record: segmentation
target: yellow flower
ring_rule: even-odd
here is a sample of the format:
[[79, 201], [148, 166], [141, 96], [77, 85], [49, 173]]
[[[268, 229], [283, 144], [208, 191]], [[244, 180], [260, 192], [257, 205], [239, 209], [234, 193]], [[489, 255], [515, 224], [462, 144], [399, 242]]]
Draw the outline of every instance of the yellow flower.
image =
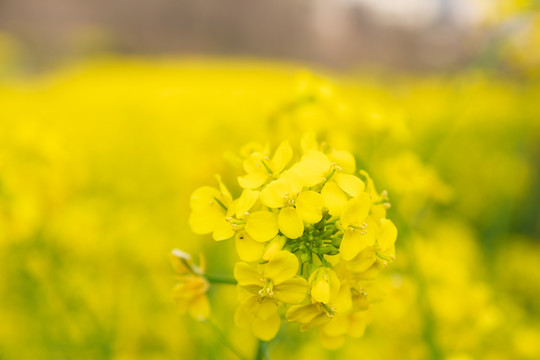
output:
[[244, 325], [251, 324], [252, 331], [259, 339], [267, 341], [276, 336], [280, 321], [277, 312], [278, 307], [283, 303], [288, 304], [296, 304], [302, 302], [307, 294], [308, 285], [305, 279], [296, 275], [299, 266], [297, 257], [288, 251], [279, 251], [270, 257], [269, 262], [262, 267], [262, 272], [246, 263], [242, 262], [237, 263], [234, 270], [235, 277], [238, 281], [238, 286], [242, 295], [241, 304], [235, 315], [235, 320], [238, 325]]
[[345, 313], [349, 311], [352, 305], [351, 298], [351, 293], [349, 287], [341, 287], [337, 293], [328, 303], [316, 302], [300, 305], [294, 305], [289, 308], [286, 314], [287, 321], [302, 323], [301, 331], [306, 331], [319, 326], [329, 323], [334, 317], [336, 313]]
[[362, 310], [346, 314], [337, 313], [331, 321], [319, 328], [319, 335], [322, 346], [328, 349], [334, 350], [342, 347], [345, 341], [345, 337], [347, 336], [355, 338], [363, 337], [369, 318], [368, 312]]
[[[234, 269], [240, 304], [235, 314], [235, 322], [240, 326], [249, 326], [256, 337], [265, 341], [275, 338], [281, 322], [278, 309], [287, 305], [286, 317], [288, 321], [300, 323], [302, 332], [318, 326], [322, 344], [328, 348], [336, 348], [342, 345], [346, 335], [362, 336], [365, 327], [369, 305], [381, 298], [374, 281], [380, 270], [395, 258], [396, 227], [385, 215], [389, 206], [387, 192], [378, 193], [371, 178], [365, 171], [360, 171], [362, 178], [355, 176], [356, 164], [353, 154], [332, 149], [327, 144], [319, 145], [311, 138], [304, 138], [302, 146], [305, 152], [299, 161], [289, 166], [294, 152], [288, 142], [283, 142], [270, 159], [268, 148], [252, 146], [244, 151], [245, 160], [243, 164], [246, 175], [237, 178], [243, 191], [235, 201], [219, 179], [220, 189], [205, 187], [199, 189], [191, 196], [192, 211], [190, 221], [195, 232], [202, 233], [213, 232], [214, 239], [221, 240], [235, 236], [236, 250], [241, 261], [236, 264]], [[195, 276], [188, 265], [189, 276], [197, 278], [181, 284], [182, 295], [194, 298], [205, 288], [204, 278]], [[203, 309], [205, 300], [197, 298]]]
[[239, 286], [260, 297], [268, 297], [273, 298], [284, 303], [293, 304], [299, 303], [305, 299], [307, 292], [308, 285], [306, 280], [300, 276], [296, 276], [299, 266], [297, 257], [293, 254], [287, 251], [277, 251], [262, 268], [262, 273], [250, 265], [244, 262], [240, 262], [235, 265], [234, 274]]
[[372, 203], [370, 196], [367, 193], [363, 192], [356, 197], [349, 200], [345, 207], [340, 219], [344, 232], [343, 238], [340, 247], [341, 257], [345, 260], [351, 260], [361, 251], [367, 247], [374, 245], [376, 238], [376, 222], [368, 216]]
[[190, 199], [190, 204], [192, 211], [189, 218], [189, 224], [194, 233], [201, 235], [213, 233], [213, 238], [217, 241], [224, 240], [230, 238], [234, 235], [234, 230], [231, 223], [226, 219], [234, 214], [234, 208], [231, 194], [222, 182], [220, 177], [216, 176], [219, 183], [219, 190], [209, 186], [204, 186], [195, 190]]
[[264, 153], [258, 152], [254, 152], [244, 161], [243, 165], [246, 175], [238, 177], [238, 181], [241, 187], [245, 189], [256, 189], [261, 187], [269, 180], [273, 178], [277, 178], [291, 160], [293, 155], [293, 151], [288, 141], [284, 141], [277, 148], [271, 160]]
[[260, 197], [263, 204], [271, 208], [279, 209], [278, 223], [279, 229], [285, 236], [291, 239], [295, 239], [301, 236], [304, 231], [304, 222], [309, 223], [316, 223], [322, 219], [323, 198], [320, 194], [314, 191], [302, 191], [302, 185], [297, 177], [292, 172], [285, 172], [281, 178], [270, 183], [261, 192]]
[[174, 288], [172, 295], [177, 305], [178, 311], [181, 313], [189, 312], [192, 317], [200, 321], [207, 319], [210, 315], [210, 305], [206, 294], [210, 285], [203, 275], [204, 271], [204, 262], [201, 257], [201, 268], [192, 263], [191, 255], [176, 249], [172, 251], [171, 262], [177, 274], [177, 278], [178, 282]]

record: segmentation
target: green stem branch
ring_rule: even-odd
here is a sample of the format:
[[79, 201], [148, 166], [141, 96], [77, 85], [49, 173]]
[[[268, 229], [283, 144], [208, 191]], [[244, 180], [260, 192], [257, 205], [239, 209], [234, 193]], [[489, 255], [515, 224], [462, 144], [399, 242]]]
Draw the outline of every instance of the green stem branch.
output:
[[237, 280], [233, 278], [230, 278], [217, 276], [205, 274], [205, 278], [211, 283], [216, 284], [224, 284], [235, 285], [237, 284]]

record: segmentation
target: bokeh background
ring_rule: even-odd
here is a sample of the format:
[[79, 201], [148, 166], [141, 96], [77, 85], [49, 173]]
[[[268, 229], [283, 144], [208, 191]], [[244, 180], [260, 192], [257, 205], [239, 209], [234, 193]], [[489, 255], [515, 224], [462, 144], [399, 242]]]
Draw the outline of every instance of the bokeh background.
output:
[[269, 347], [270, 358], [342, 359], [539, 359], [540, 355], [540, 2], [531, 0], [401, 0], [270, 1], [168, 0], [150, 1], [0, 0], [0, 359], [236, 359], [225, 343], [232, 343], [246, 359], [255, 356], [255, 340], [250, 333], [233, 326], [235, 287], [222, 285], [211, 289], [214, 327], [177, 314], [170, 294], [175, 281], [168, 256], [172, 247], [207, 256], [209, 273], [231, 275], [236, 256], [232, 243], [192, 234], [187, 224], [189, 196], [199, 185], [213, 185], [213, 174], [220, 173], [236, 194], [239, 148], [252, 140], [275, 145], [287, 139], [297, 146], [302, 135], [312, 131], [336, 148], [354, 152], [359, 167], [369, 170], [379, 189], [387, 189], [393, 206], [388, 215], [398, 226], [397, 260], [382, 277], [385, 300], [373, 306], [372, 320], [362, 340], [351, 340], [339, 351], [322, 350], [315, 333], [299, 333], [296, 326], [287, 323]]

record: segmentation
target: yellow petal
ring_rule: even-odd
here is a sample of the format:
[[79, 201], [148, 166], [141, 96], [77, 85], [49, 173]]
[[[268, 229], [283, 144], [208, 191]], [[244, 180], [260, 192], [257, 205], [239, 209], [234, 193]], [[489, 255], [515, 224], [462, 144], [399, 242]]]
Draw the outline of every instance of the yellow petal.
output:
[[345, 265], [348, 270], [355, 273], [360, 273], [365, 271], [371, 267], [376, 260], [375, 250], [373, 247], [369, 247], [364, 250], [360, 252], [350, 261], [345, 262]]
[[347, 228], [351, 225], [360, 225], [365, 222], [366, 217], [367, 217], [372, 203], [370, 198], [368, 194], [363, 192], [357, 197], [353, 198], [348, 201], [341, 216], [341, 223], [343, 228]]
[[264, 298], [262, 302], [258, 303], [258, 305], [255, 310], [255, 316], [261, 319], [268, 319], [268, 318], [276, 313], [278, 309], [278, 306], [274, 300], [270, 298]]
[[348, 316], [344, 314], [335, 314], [331, 322], [322, 327], [320, 331], [325, 335], [331, 337], [336, 337], [341, 336], [347, 334], [349, 325]]
[[286, 180], [282, 179], [277, 180], [273, 181], [264, 187], [260, 194], [261, 203], [271, 208], [278, 208], [284, 206], [287, 202], [288, 195], [290, 194], [290, 189], [288, 184]]
[[351, 174], [355, 172], [356, 166], [355, 158], [352, 154], [346, 151], [340, 151], [334, 150], [336, 151], [331, 152], [329, 156], [328, 156], [330, 160], [338, 165], [343, 171], [343, 172]]
[[220, 241], [228, 239], [232, 237], [235, 233], [232, 226], [230, 222], [228, 222], [225, 218], [221, 218], [221, 219], [217, 224], [213, 232], [213, 239], [217, 241]]
[[238, 177], [238, 182], [241, 187], [245, 189], [255, 189], [261, 187], [267, 181], [269, 177], [267, 173], [263, 172], [256, 172], [254, 173], [249, 173], [243, 176]]
[[287, 182], [289, 189], [289, 195], [290, 193], [293, 199], [302, 189], [304, 185], [302, 179], [295, 171], [287, 170], [281, 174], [280, 179], [282, 179]]
[[331, 321], [331, 319], [326, 313], [322, 312], [316, 316], [309, 322], [303, 325], [300, 329], [302, 332], [307, 331], [313, 328], [324, 325]]
[[272, 159], [271, 165], [274, 175], [280, 174], [290, 161], [293, 155], [293, 151], [288, 141], [283, 141], [276, 150]]
[[214, 231], [219, 222], [223, 220], [225, 214], [217, 208], [210, 206], [198, 209], [190, 213], [189, 218], [189, 224], [193, 232], [200, 235], [208, 234]]
[[243, 219], [246, 215], [251, 209], [258, 199], [261, 192], [248, 189], [245, 189], [242, 193], [236, 205], [236, 217], [239, 219]]
[[323, 267], [316, 270], [310, 277], [309, 281], [311, 285], [311, 295], [313, 300], [319, 302], [327, 304], [330, 302], [338, 295], [341, 283], [335, 271], [329, 268]]
[[339, 187], [349, 195], [353, 197], [357, 197], [360, 193], [364, 191], [365, 185], [363, 181], [359, 178], [355, 176], [350, 174], [341, 173], [336, 175], [335, 180]]
[[246, 327], [250, 325], [253, 318], [253, 315], [249, 308], [241, 304], [236, 310], [234, 316], [234, 321], [236, 326], [241, 327]]
[[232, 200], [232, 197], [229, 191], [223, 182], [220, 175], [215, 175], [216, 180], [218, 181], [221, 198], [222, 202], [227, 206]]
[[199, 321], [202, 321], [209, 318], [210, 314], [210, 305], [208, 299], [206, 295], [201, 295], [196, 298], [190, 303], [188, 311], [193, 318]]
[[352, 298], [351, 291], [349, 286], [341, 286], [338, 293], [332, 301], [331, 304], [334, 309], [335, 309], [336, 313], [343, 313], [347, 312], [351, 309], [352, 305]]
[[257, 317], [254, 318], [252, 324], [252, 331], [255, 336], [261, 340], [265, 341], [269, 341], [274, 338], [279, 330], [280, 324], [280, 318], [276, 311], [276, 313], [266, 319], [261, 319]]
[[368, 313], [365, 311], [359, 311], [349, 315], [349, 328], [348, 335], [354, 338], [359, 338], [363, 336], [365, 332], [366, 326], [368, 322]]
[[328, 181], [324, 186], [321, 192], [324, 201], [324, 205], [328, 208], [330, 215], [335, 216], [340, 216], [347, 203], [348, 199], [346, 195], [337, 184], [337, 183], [333, 181]]
[[299, 266], [299, 262], [297, 257], [293, 254], [287, 251], [279, 251], [273, 256], [265, 266], [264, 271], [264, 276], [268, 279], [272, 280], [274, 286], [279, 284], [285, 281], [293, 278], [296, 274], [298, 270]]
[[288, 321], [292, 322], [296, 322], [304, 324], [308, 323], [321, 313], [320, 308], [314, 304], [308, 304], [306, 305], [295, 305], [290, 307], [286, 313], [286, 317]]
[[215, 202], [215, 198], [219, 198], [221, 194], [219, 190], [209, 186], [204, 186], [195, 190], [192, 194], [190, 198], [190, 205], [191, 209], [195, 211], [199, 209], [207, 207], [211, 205]]
[[264, 286], [265, 280], [258, 271], [248, 264], [244, 262], [239, 262], [235, 264], [234, 271], [234, 276], [237, 280], [239, 286], [246, 287], [253, 285], [260, 287]]
[[258, 212], [251, 213], [248, 217], [245, 228], [246, 232], [255, 240], [261, 242], [265, 242], [270, 240], [278, 234], [279, 228], [278, 230], [277, 216], [271, 212], [265, 211], [256, 211]]
[[245, 231], [241, 231], [236, 235], [235, 240], [236, 249], [240, 259], [244, 261], [251, 262], [261, 259], [265, 245], [264, 243], [258, 242], [252, 239]]
[[296, 209], [292, 207], [285, 207], [280, 211], [278, 219], [278, 223], [279, 229], [286, 237], [291, 239], [295, 239], [299, 237], [303, 234], [304, 229], [304, 225], [302, 220], [299, 215]]
[[310, 223], [315, 223], [319, 222], [322, 218], [322, 209], [324, 202], [322, 195], [316, 192], [312, 191], [304, 191], [299, 194], [297, 198], [295, 203], [298, 214], [305, 222]]
[[306, 297], [309, 285], [305, 279], [301, 277], [294, 277], [293, 279], [287, 280], [279, 284], [274, 286], [273, 290], [275, 298], [285, 303], [290, 304], [297, 304], [303, 301]]
[[343, 335], [335, 336], [336, 337], [329, 336], [323, 333], [320, 333], [320, 342], [322, 346], [326, 349], [331, 350], [335, 350], [339, 349], [343, 346], [345, 342], [345, 338]]
[[345, 231], [339, 250], [341, 254], [342, 259], [346, 261], [350, 261], [366, 248], [375, 244], [376, 236], [376, 232], [374, 228], [369, 226], [364, 229], [356, 229], [350, 228]]
[[385, 219], [381, 219], [381, 227], [379, 232], [378, 237], [379, 246], [381, 247], [381, 251], [386, 255], [391, 257], [395, 257], [395, 242], [397, 238], [397, 229], [391, 220]]
[[265, 261], [269, 261], [269, 260], [274, 254], [283, 249], [284, 246], [287, 240], [285, 236], [281, 236], [279, 235], [272, 239], [271, 241], [266, 247], [264, 250], [263, 260]]
[[370, 217], [371, 215], [374, 219], [379, 220], [385, 218], [386, 218], [386, 208], [384, 204], [382, 203], [377, 205], [372, 205], [370, 212]]
[[308, 151], [302, 158], [300, 162], [294, 165], [291, 169], [294, 168], [294, 172], [300, 176], [305, 186], [309, 187], [314, 186], [325, 180], [323, 179], [329, 171], [331, 166], [331, 163], [326, 156], [322, 152], [316, 151]]

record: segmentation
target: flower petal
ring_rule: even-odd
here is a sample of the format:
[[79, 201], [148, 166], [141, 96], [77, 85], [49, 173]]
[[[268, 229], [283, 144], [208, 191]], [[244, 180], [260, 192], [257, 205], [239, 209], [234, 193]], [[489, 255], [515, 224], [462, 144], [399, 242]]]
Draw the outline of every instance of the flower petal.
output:
[[305, 305], [295, 305], [290, 307], [286, 313], [286, 317], [288, 321], [300, 323], [304, 324], [308, 323], [321, 313], [321, 311], [317, 305], [313, 304], [307, 304]]
[[321, 327], [321, 332], [330, 337], [336, 337], [347, 334], [349, 325], [348, 316], [339, 313], [335, 314], [331, 322], [330, 322], [323, 327]]
[[207, 296], [204, 294], [193, 299], [189, 305], [189, 309], [188, 310], [191, 316], [198, 321], [202, 321], [209, 318], [210, 314], [210, 305]]
[[261, 319], [268, 319], [268, 318], [276, 313], [278, 309], [278, 306], [274, 300], [270, 298], [264, 298], [258, 305], [255, 312], [255, 316]]
[[253, 319], [252, 326], [252, 331], [255, 336], [261, 340], [265, 341], [269, 341], [274, 338], [279, 330], [280, 324], [280, 318], [277, 312], [265, 319], [263, 319], [256, 317]]
[[241, 260], [249, 262], [257, 261], [262, 257], [265, 246], [265, 244], [254, 240], [243, 230], [236, 235], [235, 240], [236, 249], [239, 256]]
[[196, 189], [192, 194], [190, 198], [190, 205], [191, 209], [195, 211], [209, 206], [215, 202], [215, 198], [219, 198], [221, 194], [219, 190], [209, 186], [204, 186]]
[[[345, 341], [345, 337], [344, 335], [340, 335], [333, 337], [334, 336], [329, 336], [325, 334], [321, 331], [319, 334], [320, 342], [322, 346], [326, 349], [331, 350], [335, 350], [339, 349], [344, 345]], [[331, 325], [333, 321], [327, 325], [325, 326]]]
[[278, 227], [277, 216], [271, 212], [265, 211], [259, 211], [252, 213], [248, 216], [245, 228], [246, 232], [255, 240], [261, 242], [265, 242], [270, 240], [277, 235], [279, 230]]
[[278, 179], [273, 181], [264, 187], [260, 194], [261, 203], [271, 208], [279, 208], [285, 205], [290, 191], [289, 185], [286, 180], [282, 179]]
[[243, 219], [256, 202], [258, 200], [260, 192], [255, 190], [245, 189], [242, 193], [236, 205], [236, 217], [239, 219]]
[[339, 279], [335, 271], [329, 268], [325, 267], [321, 267], [314, 272], [310, 277], [309, 281], [311, 285], [311, 295], [313, 300], [319, 302], [327, 304], [330, 302], [338, 295], [341, 284]]
[[299, 237], [303, 234], [304, 228], [303, 222], [296, 209], [292, 207], [285, 207], [280, 211], [278, 219], [278, 223], [279, 229], [286, 237], [291, 239], [295, 239]]
[[213, 239], [217, 241], [220, 241], [228, 239], [234, 236], [235, 232], [230, 222], [229, 222], [224, 218], [222, 217], [218, 222], [213, 232]]
[[363, 181], [359, 178], [355, 176], [350, 174], [341, 173], [336, 175], [335, 179], [340, 188], [348, 194], [353, 197], [357, 197], [360, 193], [364, 191], [365, 185]]
[[348, 199], [346, 195], [337, 184], [337, 183], [333, 181], [328, 181], [324, 186], [321, 192], [324, 200], [324, 205], [328, 208], [330, 215], [335, 216], [340, 216], [347, 203]]
[[395, 242], [397, 238], [397, 229], [391, 220], [387, 219], [381, 219], [381, 227], [377, 239], [381, 248], [381, 252], [391, 257], [391, 258], [395, 258]]
[[356, 166], [356, 162], [354, 156], [349, 152], [341, 150], [341, 151], [335, 150], [328, 155], [329, 159], [333, 162], [337, 164], [343, 171], [343, 172], [351, 174], [355, 172]]
[[345, 231], [340, 247], [340, 251], [342, 259], [346, 261], [350, 261], [366, 248], [375, 244], [376, 236], [376, 230], [373, 225], [370, 228], [369, 224], [364, 230], [349, 228]]
[[371, 267], [376, 260], [375, 250], [373, 247], [369, 247], [359, 252], [354, 258], [349, 261], [345, 261], [345, 265], [348, 270], [354, 273], [361, 273], [365, 271]]
[[297, 304], [303, 301], [306, 297], [308, 290], [309, 286], [307, 280], [301, 277], [295, 277], [292, 279], [283, 281], [281, 284], [275, 285], [273, 289], [275, 298], [285, 303], [290, 304]]
[[300, 216], [305, 222], [310, 223], [315, 223], [319, 222], [322, 218], [322, 209], [324, 202], [322, 195], [314, 191], [304, 191], [299, 194], [297, 198], [295, 203], [297, 211]]
[[352, 298], [351, 291], [349, 286], [341, 286], [338, 293], [332, 302], [332, 307], [336, 309], [336, 313], [344, 313], [350, 310], [352, 306]]
[[255, 189], [261, 187], [268, 180], [269, 176], [267, 173], [263, 172], [255, 172], [253, 173], [249, 173], [243, 176], [238, 177], [237, 179], [240, 186], [245, 189]]
[[291, 146], [288, 141], [283, 141], [276, 150], [273, 157], [271, 161], [272, 169], [275, 175], [280, 174], [290, 161], [293, 155], [293, 151]]
[[282, 250], [287, 240], [285, 236], [278, 235], [273, 239], [269, 243], [264, 250], [263, 260], [268, 262], [270, 258], [277, 252]]
[[299, 266], [299, 262], [297, 257], [293, 254], [287, 251], [279, 251], [273, 256], [265, 266], [264, 271], [264, 276], [268, 279], [272, 280], [274, 286], [279, 284], [285, 281], [293, 278], [296, 274], [298, 270]]
[[369, 319], [367, 311], [359, 311], [349, 315], [349, 328], [348, 335], [354, 338], [359, 338], [363, 336]]
[[294, 172], [298, 174], [302, 179], [305, 186], [310, 187], [318, 184], [323, 181], [331, 166], [330, 160], [321, 152], [312, 150], [307, 152], [302, 158], [300, 162], [294, 165], [291, 169], [294, 168]]
[[372, 202], [370, 197], [367, 193], [363, 192], [359, 196], [351, 199], [350, 199], [345, 207], [343, 212], [341, 216], [341, 223], [343, 228], [347, 228], [351, 225], [361, 225], [365, 220], [369, 213]]
[[237, 280], [239, 286], [245, 287], [249, 286], [254, 285], [261, 287], [265, 285], [265, 280], [257, 270], [248, 264], [244, 262], [239, 262], [235, 264], [234, 271], [234, 276]]
[[208, 234], [214, 231], [217, 225], [224, 217], [224, 213], [217, 208], [212, 206], [208, 206], [206, 207], [197, 209], [197, 210], [190, 213], [189, 218], [189, 224], [192, 230], [196, 234], [201, 235]]

